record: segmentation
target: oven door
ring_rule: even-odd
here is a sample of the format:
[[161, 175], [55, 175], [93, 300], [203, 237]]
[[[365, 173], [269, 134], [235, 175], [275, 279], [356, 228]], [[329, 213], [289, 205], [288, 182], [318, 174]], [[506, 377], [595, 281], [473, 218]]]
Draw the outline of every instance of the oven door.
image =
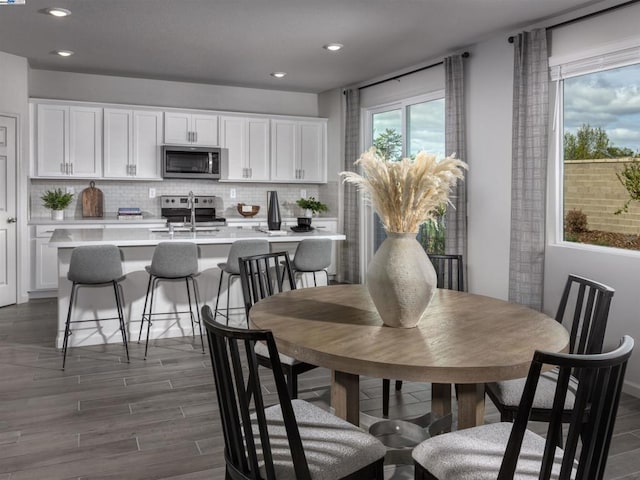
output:
[[194, 147], [186, 147], [182, 149], [171, 147], [163, 147], [163, 178], [187, 178], [220, 179], [220, 154], [219, 150], [211, 149], [201, 149]]

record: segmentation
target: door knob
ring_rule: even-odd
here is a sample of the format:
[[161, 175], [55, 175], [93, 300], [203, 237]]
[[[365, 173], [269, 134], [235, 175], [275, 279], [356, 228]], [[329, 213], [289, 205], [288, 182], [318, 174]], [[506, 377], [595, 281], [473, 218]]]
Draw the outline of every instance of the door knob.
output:
[[12, 217], [8, 217], [7, 219], [7, 223], [15, 223], [17, 222], [17, 218]]

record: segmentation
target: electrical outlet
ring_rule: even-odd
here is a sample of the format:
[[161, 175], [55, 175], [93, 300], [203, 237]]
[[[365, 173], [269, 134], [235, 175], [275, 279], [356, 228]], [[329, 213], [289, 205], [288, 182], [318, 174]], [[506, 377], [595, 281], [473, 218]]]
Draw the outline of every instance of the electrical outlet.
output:
[[300, 192], [300, 197], [303, 198], [307, 198], [307, 193], [306, 189], [301, 189]]
[[230, 191], [230, 197], [231, 199], [235, 199], [236, 197], [236, 190], [235, 188], [231, 188]]
[[66, 193], [73, 194], [75, 194], [75, 190], [74, 187], [70, 186], [66, 187]]
[[154, 188], [149, 188], [149, 190], [148, 195], [150, 199], [156, 198], [156, 189]]

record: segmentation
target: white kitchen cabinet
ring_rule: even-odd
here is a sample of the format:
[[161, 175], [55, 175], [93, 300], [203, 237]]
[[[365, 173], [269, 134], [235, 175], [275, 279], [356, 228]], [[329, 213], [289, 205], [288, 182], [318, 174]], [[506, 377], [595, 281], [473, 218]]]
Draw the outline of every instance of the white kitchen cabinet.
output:
[[161, 111], [136, 110], [104, 108], [104, 178], [122, 178], [155, 180], [161, 178], [161, 151], [163, 115]]
[[221, 146], [228, 149], [228, 162], [222, 166], [222, 180], [243, 181], [268, 181], [270, 173], [269, 154], [269, 119], [263, 118], [220, 116], [220, 140]]
[[206, 146], [218, 146], [218, 115], [199, 114], [176, 112], [165, 112], [164, 137], [164, 143], [183, 145], [188, 144]]
[[102, 176], [102, 108], [51, 104], [37, 104], [37, 116], [36, 151], [37, 160], [36, 177], [63, 177], [94, 178]]
[[271, 181], [307, 183], [321, 183], [326, 182], [327, 159], [326, 154], [326, 120], [305, 120], [271, 119]]

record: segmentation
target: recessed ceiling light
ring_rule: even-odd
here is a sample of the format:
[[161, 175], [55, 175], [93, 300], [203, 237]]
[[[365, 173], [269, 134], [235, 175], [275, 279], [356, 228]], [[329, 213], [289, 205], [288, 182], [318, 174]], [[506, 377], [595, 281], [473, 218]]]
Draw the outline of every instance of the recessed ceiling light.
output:
[[65, 17], [71, 15], [71, 11], [67, 9], [55, 7], [53, 8], [49, 8], [45, 10], [46, 13], [53, 16], [58, 17]]
[[323, 48], [329, 51], [333, 52], [341, 50], [343, 47], [343, 45], [338, 43], [331, 43], [323, 46]]
[[74, 54], [74, 52], [73, 51], [65, 50], [57, 50], [51, 53], [64, 57], [68, 57]]
[[286, 72], [274, 72], [270, 74], [270, 75], [276, 78], [283, 78], [286, 74]]

